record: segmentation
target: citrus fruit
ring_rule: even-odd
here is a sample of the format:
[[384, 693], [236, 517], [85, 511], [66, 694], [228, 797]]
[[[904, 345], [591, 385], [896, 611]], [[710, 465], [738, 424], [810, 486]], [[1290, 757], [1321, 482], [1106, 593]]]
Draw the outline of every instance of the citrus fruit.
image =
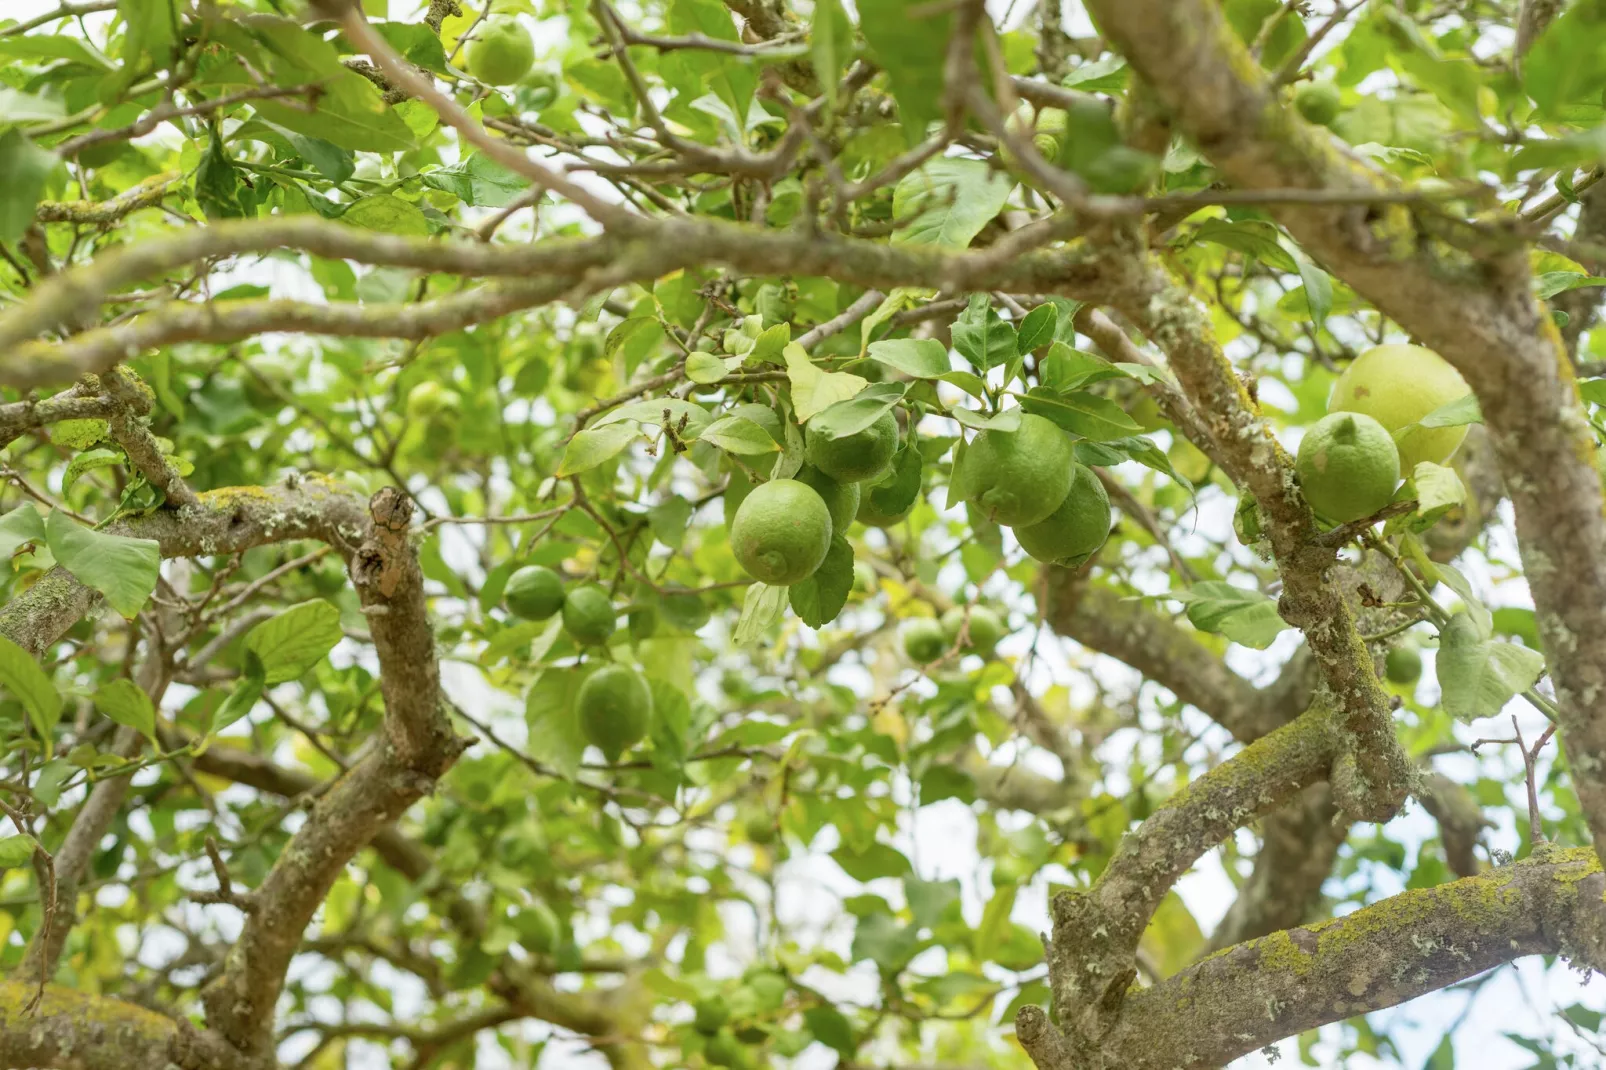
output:
[[409, 419], [417, 421], [427, 420], [438, 414], [454, 401], [453, 393], [437, 382], [427, 381], [413, 386], [406, 397], [405, 410]]
[[949, 649], [949, 642], [940, 623], [933, 618], [914, 618], [904, 623], [900, 630], [900, 636], [905, 654], [913, 662], [923, 665], [936, 661]]
[[756, 809], [747, 814], [743, 823], [743, 831], [747, 840], [758, 845], [764, 845], [774, 841], [776, 830], [774, 818], [764, 810]]
[[828, 438], [810, 428], [805, 431], [805, 454], [808, 462], [830, 477], [842, 483], [856, 483], [877, 477], [887, 468], [897, 448], [898, 430], [894, 416], [889, 410], [862, 431], [837, 439]]
[[1010, 432], [987, 429], [977, 435], [965, 452], [962, 463], [965, 483], [971, 492], [969, 497], [989, 520], [1013, 527], [1032, 525], [1047, 518], [1063, 502], [1070, 489], [1075, 472], [1073, 445], [1068, 435], [1048, 419], [1032, 414], [1023, 414], [1018, 431]]
[[[997, 614], [984, 606], [973, 606], [970, 610], [967, 634], [968, 638], [966, 648], [980, 654], [984, 657], [989, 657], [1000, 638], [1005, 634], [1004, 624]], [[955, 642], [965, 618], [965, 610], [961, 607], [954, 607], [943, 615], [941, 622], [945, 642], [949, 647]]]
[[858, 483], [839, 483], [812, 466], [806, 466], [797, 473], [796, 479], [814, 489], [825, 503], [831, 516], [834, 533], [845, 537], [849, 527], [853, 523], [861, 502], [861, 489]]
[[1057, 508], [1046, 518], [1035, 524], [1015, 528], [1015, 536], [1027, 553], [1037, 560], [1071, 566], [1081, 564], [1104, 544], [1110, 530], [1111, 512], [1106, 491], [1097, 476], [1086, 466], [1077, 464], [1071, 488]]
[[597, 585], [584, 585], [569, 592], [565, 597], [562, 608], [563, 627], [576, 642], [585, 645], [599, 645], [607, 642], [616, 628], [617, 615], [608, 593]]
[[524, 566], [515, 571], [509, 578], [504, 589], [504, 600], [510, 612], [522, 619], [539, 621], [549, 619], [563, 607], [564, 591], [561, 579], [552, 569], [541, 566]]
[[1402, 473], [1409, 475], [1419, 462], [1445, 463], [1460, 445], [1467, 432], [1466, 426], [1439, 428], [1411, 427], [1427, 415], [1471, 392], [1455, 368], [1433, 351], [1419, 346], [1392, 344], [1373, 347], [1356, 358], [1335, 383], [1328, 407], [1330, 412], [1357, 412], [1373, 418], [1396, 439]]
[[1399, 645], [1390, 649], [1385, 658], [1385, 675], [1390, 682], [1401, 685], [1411, 685], [1416, 683], [1422, 675], [1423, 665], [1421, 655], [1413, 645]]
[[650, 723], [653, 706], [652, 694], [646, 679], [633, 669], [622, 665], [610, 664], [596, 671], [582, 684], [575, 701], [581, 729], [586, 740], [600, 748], [610, 762], [616, 761], [621, 754], [645, 737]]
[[1357, 520], [1375, 513], [1390, 502], [1400, 478], [1400, 454], [1387, 430], [1376, 420], [1362, 413], [1334, 412], [1314, 424], [1300, 442], [1295, 468], [1306, 500], [1318, 514], [1341, 523]]
[[533, 42], [528, 32], [516, 19], [508, 17], [494, 17], [487, 20], [477, 31], [467, 47], [466, 65], [468, 72], [480, 81], [490, 85], [512, 85], [529, 73], [535, 58]]
[[1337, 86], [1329, 81], [1312, 81], [1301, 85], [1295, 94], [1294, 103], [1301, 116], [1309, 122], [1324, 126], [1331, 124], [1338, 116], [1342, 108], [1340, 92]]
[[730, 542], [737, 561], [750, 576], [771, 586], [790, 586], [812, 575], [826, 557], [832, 534], [832, 516], [825, 502], [813, 488], [796, 480], [783, 479], [766, 482], [753, 489], [739, 506], [730, 529]]
[[723, 1028], [730, 1018], [730, 1009], [724, 998], [716, 995], [699, 1000], [694, 1006], [694, 1027], [698, 1032], [708, 1036], [713, 1036]]
[[560, 924], [556, 915], [548, 905], [541, 901], [537, 901], [514, 915], [513, 924], [526, 948], [539, 954], [548, 954], [556, 947], [560, 933]]

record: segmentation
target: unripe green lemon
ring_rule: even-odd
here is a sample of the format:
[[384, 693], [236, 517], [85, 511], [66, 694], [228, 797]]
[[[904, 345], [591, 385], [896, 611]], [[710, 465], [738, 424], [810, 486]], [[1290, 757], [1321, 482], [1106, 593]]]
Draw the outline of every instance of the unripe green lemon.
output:
[[1053, 422], [1033, 414], [1023, 414], [1019, 429], [1013, 433], [987, 429], [976, 436], [963, 455], [964, 479], [971, 492], [969, 499], [993, 522], [1014, 527], [1032, 525], [1047, 518], [1063, 502], [1070, 489], [1075, 473], [1074, 451], [1070, 437]]
[[1471, 390], [1456, 369], [1432, 350], [1412, 345], [1388, 344], [1369, 349], [1354, 360], [1335, 383], [1328, 407], [1330, 412], [1357, 412], [1373, 418], [1396, 439], [1402, 473], [1410, 475], [1419, 462], [1445, 463], [1453, 454], [1467, 434], [1467, 427], [1428, 428], [1414, 427], [1401, 433], [1401, 429], [1410, 427], [1432, 412], [1467, 395]]
[[1029, 555], [1038, 560], [1073, 567], [1082, 563], [1102, 546], [1108, 537], [1111, 521], [1111, 511], [1106, 491], [1095, 473], [1086, 466], [1077, 464], [1071, 488], [1057, 509], [1041, 522], [1015, 529], [1016, 538]]
[[694, 1008], [694, 1027], [698, 1032], [708, 1036], [716, 1035], [730, 1019], [730, 1010], [724, 998], [716, 995], [698, 1001]]
[[1319, 515], [1343, 523], [1369, 516], [1386, 506], [1392, 498], [1400, 478], [1400, 456], [1391, 436], [1378, 421], [1362, 413], [1335, 412], [1314, 424], [1301, 441], [1295, 466], [1305, 498]]
[[810, 428], [805, 431], [805, 454], [808, 462], [828, 476], [841, 483], [854, 483], [880, 476], [891, 462], [898, 444], [898, 428], [894, 417], [889, 410], [867, 428], [854, 434], [837, 439], [829, 439]]
[[578, 643], [585, 645], [601, 645], [608, 641], [616, 629], [617, 613], [607, 592], [599, 586], [588, 584], [568, 592], [562, 606], [562, 620], [565, 631]]
[[1390, 682], [1407, 686], [1417, 683], [1422, 674], [1423, 666], [1421, 655], [1414, 646], [1403, 644], [1391, 648], [1385, 656], [1385, 675]]
[[587, 741], [599, 747], [610, 762], [616, 761], [620, 755], [645, 737], [649, 728], [653, 706], [652, 694], [646, 679], [633, 669], [623, 665], [614, 664], [598, 669], [582, 685], [575, 701], [582, 733]]
[[560, 934], [560, 924], [556, 915], [548, 905], [540, 900], [521, 910], [514, 916], [513, 923], [520, 936], [520, 940], [528, 949], [540, 954], [550, 954], [557, 945]]
[[[997, 643], [1005, 633], [1005, 626], [997, 614], [984, 606], [973, 606], [970, 611], [967, 633], [968, 639], [966, 648], [986, 657], [990, 657]], [[956, 606], [942, 616], [941, 625], [946, 645], [951, 647], [957, 639], [965, 617], [965, 609]]]
[[528, 74], [534, 62], [535, 55], [533, 42], [527, 30], [515, 19], [509, 17], [494, 17], [484, 21], [467, 47], [466, 65], [468, 72], [480, 81], [490, 85], [512, 85]]
[[762, 809], [755, 809], [747, 814], [743, 823], [743, 829], [746, 839], [755, 844], [764, 845], [773, 841], [776, 833], [775, 819]]
[[1331, 124], [1342, 111], [1341, 93], [1334, 83], [1324, 80], [1305, 83], [1296, 91], [1294, 101], [1297, 109], [1303, 118], [1312, 123], [1324, 126]]
[[564, 588], [560, 577], [552, 569], [541, 566], [526, 566], [517, 570], [510, 576], [504, 589], [504, 600], [510, 612], [522, 619], [539, 621], [549, 619], [562, 608], [564, 601]]
[[853, 522], [860, 506], [861, 488], [858, 483], [839, 483], [812, 466], [806, 466], [797, 473], [796, 479], [814, 489], [826, 504], [832, 520], [834, 534], [846, 537], [849, 527]]
[[438, 382], [426, 381], [413, 386], [407, 396], [405, 406], [406, 413], [409, 419], [416, 421], [428, 420], [438, 414], [452, 403], [455, 395]]
[[940, 623], [933, 618], [914, 618], [905, 622], [900, 629], [900, 636], [905, 654], [913, 663], [925, 665], [940, 659], [949, 648], [949, 642]]
[[774, 479], [755, 488], [739, 506], [730, 530], [730, 546], [740, 566], [755, 579], [772, 586], [789, 586], [810, 577], [825, 559], [832, 535], [832, 515], [822, 497], [804, 482]]

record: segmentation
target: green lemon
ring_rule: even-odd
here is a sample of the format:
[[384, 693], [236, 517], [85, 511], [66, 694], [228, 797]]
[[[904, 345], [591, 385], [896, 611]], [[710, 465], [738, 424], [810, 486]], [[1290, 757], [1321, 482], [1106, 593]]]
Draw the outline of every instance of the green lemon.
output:
[[576, 642], [583, 645], [604, 645], [614, 633], [617, 622], [617, 613], [607, 592], [599, 586], [587, 584], [567, 593], [562, 606], [563, 627]]
[[834, 534], [846, 537], [849, 526], [853, 523], [861, 502], [861, 489], [858, 483], [840, 483], [811, 466], [806, 466], [797, 474], [796, 479], [814, 489], [825, 503], [831, 516]]
[[1339, 89], [1332, 81], [1308, 81], [1299, 87], [1294, 96], [1295, 107], [1303, 118], [1312, 123], [1324, 126], [1331, 124], [1338, 116], [1343, 108]]
[[730, 544], [737, 561], [750, 576], [771, 586], [790, 586], [812, 575], [824, 560], [830, 544], [832, 532], [831, 512], [819, 494], [805, 483], [786, 479], [772, 480], [753, 489], [739, 507], [730, 530]]
[[830, 477], [842, 483], [855, 483], [878, 477], [887, 468], [897, 448], [898, 430], [895, 417], [888, 410], [866, 429], [838, 439], [829, 439], [810, 428], [805, 431], [805, 454], [808, 462]]
[[761, 809], [755, 809], [747, 814], [743, 823], [744, 835], [749, 842], [760, 845], [772, 843], [776, 834], [775, 820], [769, 813]]
[[413, 386], [406, 397], [405, 410], [409, 420], [420, 421], [429, 420], [455, 402], [455, 394], [437, 382], [427, 381]]
[[1035, 524], [1015, 529], [1016, 538], [1029, 555], [1038, 560], [1073, 567], [1085, 561], [1103, 545], [1109, 533], [1111, 521], [1111, 511], [1106, 491], [1095, 473], [1088, 467], [1077, 464], [1071, 488], [1057, 509], [1045, 519]]
[[716, 1035], [730, 1019], [730, 1009], [724, 998], [716, 995], [699, 1000], [694, 1007], [694, 1027], [698, 1032], [708, 1036]]
[[[991, 610], [982, 606], [973, 606], [970, 611], [967, 633], [968, 639], [966, 648], [980, 654], [984, 657], [990, 657], [997, 643], [1005, 633], [1005, 626], [999, 616]], [[941, 622], [945, 643], [950, 647], [956, 641], [965, 618], [965, 609], [956, 606], [943, 615]]]
[[564, 589], [561, 579], [552, 569], [541, 566], [525, 566], [515, 571], [509, 578], [504, 589], [504, 600], [510, 612], [522, 619], [539, 621], [549, 619], [562, 608], [564, 601]]
[[950, 644], [940, 623], [933, 618], [914, 618], [905, 622], [900, 629], [900, 636], [905, 654], [913, 663], [925, 665], [940, 659], [949, 648]]
[[1301, 441], [1295, 467], [1304, 496], [1318, 514], [1342, 524], [1369, 516], [1386, 506], [1393, 497], [1400, 475], [1400, 454], [1387, 430], [1376, 420], [1362, 413], [1334, 412], [1312, 426]]
[[530, 906], [519, 911], [513, 918], [513, 924], [526, 948], [539, 954], [550, 954], [557, 945], [560, 934], [560, 924], [556, 915], [546, 903], [537, 901]]
[[1328, 406], [1330, 412], [1357, 412], [1373, 418], [1396, 438], [1402, 472], [1409, 477], [1418, 462], [1445, 463], [1467, 435], [1467, 427], [1427, 428], [1411, 427], [1430, 413], [1467, 395], [1471, 390], [1455, 368], [1433, 351], [1419, 346], [1391, 344], [1374, 347], [1359, 355], [1336, 381]]
[[1072, 441], [1056, 424], [1038, 415], [1024, 414], [1017, 432], [1004, 432], [990, 429], [979, 433], [963, 454], [964, 480], [971, 492], [969, 497], [989, 520], [1012, 527], [1029, 526], [1045, 519], [1059, 507], [1069, 491], [1076, 471]]
[[475, 78], [489, 85], [510, 85], [519, 81], [529, 73], [535, 58], [534, 44], [528, 32], [516, 19], [509, 17], [492, 17], [480, 26], [467, 48], [466, 68]]
[[649, 727], [653, 708], [652, 694], [646, 679], [633, 668], [612, 663], [596, 671], [582, 684], [576, 699], [576, 707], [582, 732], [587, 741], [599, 747], [610, 762], [616, 761], [620, 755], [645, 737]]
[[1401, 644], [1390, 649], [1385, 658], [1385, 676], [1391, 683], [1407, 686], [1417, 683], [1422, 674], [1423, 666], [1421, 655], [1414, 646]]

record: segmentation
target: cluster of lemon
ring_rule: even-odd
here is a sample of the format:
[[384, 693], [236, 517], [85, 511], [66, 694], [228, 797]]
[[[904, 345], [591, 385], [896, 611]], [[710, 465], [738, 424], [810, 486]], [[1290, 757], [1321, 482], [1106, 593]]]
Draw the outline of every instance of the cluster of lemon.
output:
[[1439, 355], [1418, 345], [1377, 345], [1356, 358], [1336, 382], [1328, 404], [1329, 414], [1312, 426], [1301, 441], [1296, 460], [1296, 470], [1304, 497], [1319, 516], [1342, 524], [1374, 515], [1392, 502], [1402, 476], [1412, 478], [1419, 463], [1444, 464], [1465, 438], [1466, 426], [1424, 427], [1420, 422], [1430, 414], [1468, 395], [1470, 389], [1457, 371]]

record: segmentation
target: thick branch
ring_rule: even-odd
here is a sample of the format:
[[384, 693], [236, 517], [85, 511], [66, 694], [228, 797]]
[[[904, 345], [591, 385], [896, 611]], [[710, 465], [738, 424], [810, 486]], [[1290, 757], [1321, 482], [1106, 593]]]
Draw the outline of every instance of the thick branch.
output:
[[9, 1067], [49, 1067], [55, 1070], [126, 1070], [130, 1067], [162, 1067], [176, 1065], [187, 1070], [245, 1070], [245, 1062], [219, 1044], [182, 1023], [138, 1006], [53, 985], [45, 988], [42, 1002], [31, 1015], [25, 1009], [36, 994], [35, 985], [16, 982], [0, 982], [0, 1064]]

